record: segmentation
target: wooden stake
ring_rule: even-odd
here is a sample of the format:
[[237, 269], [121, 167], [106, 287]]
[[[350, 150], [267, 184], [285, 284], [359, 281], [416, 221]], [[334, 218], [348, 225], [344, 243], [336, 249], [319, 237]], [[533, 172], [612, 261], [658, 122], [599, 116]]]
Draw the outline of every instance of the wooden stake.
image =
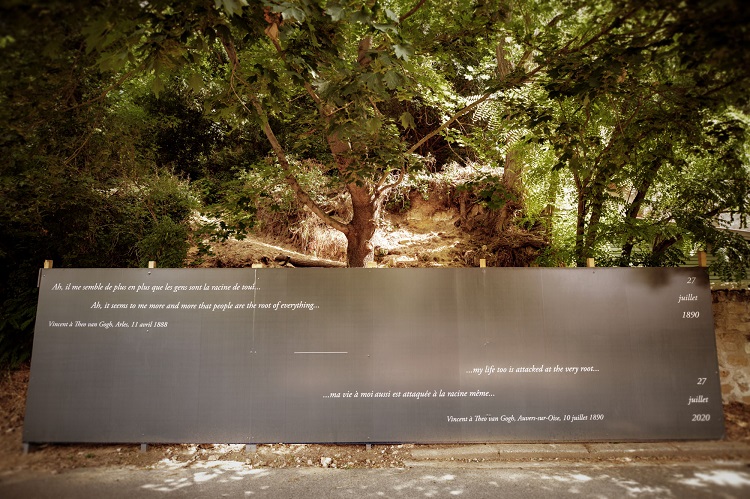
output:
[[45, 269], [49, 269], [53, 268], [53, 260], [45, 260], [44, 263], [44, 267]]
[[701, 267], [707, 267], [707, 255], [706, 251], [700, 250], [702, 251], [698, 251], [698, 266]]
[[479, 264], [480, 268], [486, 268], [486, 259], [483, 258], [479, 260]]
[[261, 263], [253, 263], [251, 266], [251, 268], [263, 268], [263, 264]]
[[586, 266], [590, 268], [596, 267], [595, 266], [595, 259], [590, 257], [586, 259]]
[[148, 264], [148, 268], [156, 268], [156, 261], [149, 261]]

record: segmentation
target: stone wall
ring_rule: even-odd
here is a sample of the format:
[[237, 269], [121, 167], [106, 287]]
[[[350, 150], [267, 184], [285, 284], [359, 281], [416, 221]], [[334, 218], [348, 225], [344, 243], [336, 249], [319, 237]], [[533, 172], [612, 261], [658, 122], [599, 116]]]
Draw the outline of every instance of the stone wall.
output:
[[716, 339], [723, 400], [725, 403], [732, 402], [739, 402], [750, 405], [750, 290], [714, 290], [712, 296]]

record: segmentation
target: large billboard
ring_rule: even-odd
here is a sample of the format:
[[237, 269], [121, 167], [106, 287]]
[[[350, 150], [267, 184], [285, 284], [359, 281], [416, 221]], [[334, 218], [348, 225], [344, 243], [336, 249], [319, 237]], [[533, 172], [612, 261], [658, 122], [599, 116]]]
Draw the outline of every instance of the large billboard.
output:
[[722, 438], [724, 429], [709, 285], [705, 269], [617, 269], [467, 268], [456, 269], [42, 269], [39, 301], [23, 442], [243, 443], [378, 442], [623, 441]]

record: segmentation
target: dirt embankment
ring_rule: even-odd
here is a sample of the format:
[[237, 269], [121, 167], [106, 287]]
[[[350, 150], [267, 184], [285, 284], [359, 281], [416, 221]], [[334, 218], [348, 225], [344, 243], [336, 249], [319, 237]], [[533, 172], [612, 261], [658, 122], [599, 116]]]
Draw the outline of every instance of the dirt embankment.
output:
[[[543, 232], [539, 228], [526, 230], [512, 224], [500, 230], [492, 224], [493, 213], [476, 204], [469, 209], [462, 209], [456, 199], [441, 186], [427, 198], [415, 191], [408, 194], [408, 209], [385, 211], [372, 241], [375, 251], [375, 261], [379, 267], [478, 267], [482, 258], [488, 266], [530, 266], [547, 244]], [[229, 240], [212, 244], [212, 254], [199, 256], [195, 249], [190, 256], [190, 266], [206, 268], [236, 268], [249, 267], [254, 264], [266, 267], [284, 267], [307, 266], [333, 267], [344, 266], [346, 255], [346, 240], [343, 234], [326, 226], [310, 213], [290, 227], [261, 225], [266, 229], [241, 240]]]

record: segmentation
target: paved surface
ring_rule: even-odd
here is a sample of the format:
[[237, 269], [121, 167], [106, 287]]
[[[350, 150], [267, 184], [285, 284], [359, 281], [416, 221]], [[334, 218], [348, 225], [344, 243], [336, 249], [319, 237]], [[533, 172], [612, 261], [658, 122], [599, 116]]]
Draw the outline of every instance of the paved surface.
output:
[[0, 497], [4, 499], [21, 498], [47, 498], [60, 499], [96, 497], [120, 498], [145, 497], [263, 497], [280, 498], [343, 497], [360, 498], [407, 497], [536, 498], [540, 497], [655, 498], [750, 498], [750, 445], [736, 442], [656, 442], [619, 444], [499, 444], [414, 447], [404, 468], [347, 470], [316, 468], [277, 469], [254, 469], [241, 462], [219, 461], [184, 463], [162, 463], [153, 469], [117, 468], [80, 469], [57, 474], [30, 471], [0, 472]]
[[407, 497], [452, 498], [458, 497], [483, 498], [595, 497], [600, 498], [750, 498], [750, 470], [745, 464], [720, 462], [675, 464], [597, 464], [585, 463], [557, 465], [548, 463], [530, 464], [517, 463], [503, 466], [466, 468], [446, 467], [419, 467], [399, 469], [370, 469], [342, 470], [318, 468], [278, 469], [249, 469], [241, 463], [214, 462], [188, 468], [144, 470], [113, 469], [82, 469], [55, 475], [25, 472], [2, 477], [0, 481], [0, 496], [5, 499], [22, 498], [50, 498], [57, 499], [103, 497], [114, 499], [163, 497], [176, 498], [198, 497], [343, 498], [402, 498]]
[[407, 461], [406, 465], [413, 465], [427, 461], [451, 461], [458, 460], [481, 461], [501, 461], [535, 459], [545, 460], [564, 459], [596, 459], [631, 458], [660, 458], [668, 460], [683, 460], [730, 459], [750, 461], [750, 443], [718, 441], [686, 441], [680, 442], [627, 443], [506, 444], [487, 444], [481, 445], [417, 447], [411, 450], [412, 459]]

